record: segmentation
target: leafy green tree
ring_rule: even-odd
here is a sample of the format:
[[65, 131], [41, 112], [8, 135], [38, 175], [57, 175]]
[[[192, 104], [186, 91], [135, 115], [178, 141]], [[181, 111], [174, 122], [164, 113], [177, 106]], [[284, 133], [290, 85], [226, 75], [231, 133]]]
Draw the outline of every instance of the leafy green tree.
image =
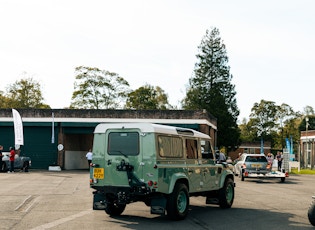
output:
[[32, 78], [26, 78], [15, 82], [8, 87], [6, 96], [7, 100], [7, 108], [39, 108], [43, 109], [46, 108], [50, 108], [50, 106], [46, 104], [43, 103], [44, 97], [43, 99], [40, 83], [35, 80]]
[[280, 129], [279, 131], [278, 140], [276, 143], [278, 148], [279, 148], [283, 149], [285, 145], [285, 138], [287, 138], [287, 131], [290, 130], [292, 131], [292, 127], [293, 128], [295, 123], [294, 120], [296, 118], [296, 114], [290, 106], [284, 103], [277, 107], [277, 112], [276, 116], [277, 120], [277, 124]]
[[315, 115], [313, 107], [309, 106], [305, 106], [307, 107], [304, 107], [304, 112], [305, 116], [314, 116]]
[[256, 134], [256, 140], [260, 140], [261, 137], [265, 140], [272, 141], [272, 135], [273, 135], [278, 131], [277, 116], [278, 106], [274, 103], [276, 102], [261, 100], [260, 103], [255, 103], [252, 109], [251, 108], [250, 120], [250, 124], [252, 128]]
[[[306, 125], [309, 131], [310, 130], [315, 130], [315, 115], [313, 107], [309, 106], [305, 106], [307, 107], [304, 107], [304, 111], [299, 113], [298, 113], [297, 117], [299, 118], [300, 122], [298, 126], [299, 133], [301, 131], [306, 131]], [[306, 121], [306, 118], [308, 118], [308, 121]]]
[[250, 122], [246, 122], [248, 121], [244, 118], [241, 124], [239, 124], [240, 134], [240, 138], [241, 142], [253, 142], [256, 138], [256, 134], [254, 133], [251, 125]]
[[81, 66], [75, 68], [76, 80], [74, 84], [74, 91], [72, 95], [72, 100], [70, 108], [89, 109], [113, 109], [122, 108], [128, 94], [129, 90], [129, 83], [125, 79], [121, 77], [116, 73], [89, 67]]
[[8, 102], [10, 100], [6, 97], [2, 91], [0, 91], [0, 108], [11, 108], [8, 106]]
[[292, 138], [296, 141], [300, 140], [299, 139], [300, 133], [298, 129], [299, 124], [301, 119], [299, 114], [293, 111], [292, 107], [284, 103], [279, 106], [272, 101], [261, 100], [260, 103], [255, 103], [251, 110], [250, 119], [247, 124], [255, 135], [254, 140], [258, 141], [261, 137], [266, 141], [270, 141], [273, 148], [278, 149], [283, 149], [285, 146], [285, 138]]
[[[298, 151], [298, 145], [300, 141], [300, 133], [299, 126], [302, 120], [299, 114], [298, 113], [294, 113], [297, 115], [293, 118], [289, 119], [285, 121], [283, 129], [283, 134], [281, 134], [281, 137], [292, 139], [295, 144], [293, 145], [294, 151], [296, 154]], [[278, 146], [280, 146], [279, 143]]]
[[162, 89], [158, 86], [154, 87], [148, 84], [144, 86], [140, 87], [137, 89], [129, 93], [128, 96], [126, 104], [126, 108], [130, 109], [147, 110], [156, 110], [158, 109], [162, 110], [166, 110], [168, 107], [168, 97]]
[[211, 31], [207, 30], [205, 35], [202, 40], [200, 45], [198, 46], [199, 52], [196, 56], [198, 61], [195, 65], [194, 74], [190, 79], [185, 98], [182, 103], [184, 109], [205, 109], [210, 113], [217, 118], [218, 135], [217, 148], [225, 147], [228, 149], [239, 145], [240, 131], [237, 124], [237, 120], [239, 113], [235, 97], [236, 95], [235, 86], [231, 83], [232, 77], [228, 63], [228, 58], [225, 45], [221, 39], [219, 31], [217, 28], [213, 28]]

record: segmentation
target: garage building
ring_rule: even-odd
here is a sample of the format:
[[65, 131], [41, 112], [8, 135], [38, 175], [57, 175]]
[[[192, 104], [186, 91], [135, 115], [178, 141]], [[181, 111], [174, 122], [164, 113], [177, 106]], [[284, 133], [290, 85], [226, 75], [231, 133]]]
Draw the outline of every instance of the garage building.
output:
[[[46, 169], [50, 166], [57, 165], [66, 170], [75, 169], [88, 169], [85, 154], [93, 146], [93, 131], [97, 124], [102, 123], [125, 122], [146, 122], [176, 126], [186, 128], [190, 128], [207, 134], [211, 136], [213, 141], [213, 146], [216, 146], [217, 122], [216, 118], [204, 110], [106, 110], [59, 109], [58, 109], [16, 109], [19, 113], [22, 119], [24, 138], [24, 145], [20, 147], [18, 154], [31, 157], [32, 161], [32, 168], [39, 169]], [[12, 109], [0, 109], [0, 145], [4, 146], [4, 151], [9, 151], [9, 147], [15, 145], [14, 140], [14, 127], [12, 113]]]

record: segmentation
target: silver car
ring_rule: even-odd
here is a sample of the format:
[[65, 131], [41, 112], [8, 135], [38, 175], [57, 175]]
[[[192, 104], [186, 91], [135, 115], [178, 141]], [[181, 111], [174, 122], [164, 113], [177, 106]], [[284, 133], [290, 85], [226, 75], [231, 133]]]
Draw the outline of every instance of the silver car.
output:
[[245, 178], [250, 177], [256, 177], [256, 178], [260, 177], [262, 178], [271, 173], [271, 165], [269, 164], [267, 159], [265, 155], [261, 154], [242, 154], [240, 160], [234, 165], [234, 169], [235, 175], [240, 175], [238, 176], [242, 178], [241, 179], [243, 182]]
[[[31, 158], [29, 157], [23, 156], [19, 156], [18, 154], [15, 155], [14, 168], [14, 169], [23, 170], [21, 171], [28, 172], [30, 167], [31, 167]], [[2, 160], [2, 165], [0, 165], [0, 171], [5, 172], [9, 170], [10, 166], [9, 157], [10, 153], [8, 152], [2, 152], [3, 155]]]

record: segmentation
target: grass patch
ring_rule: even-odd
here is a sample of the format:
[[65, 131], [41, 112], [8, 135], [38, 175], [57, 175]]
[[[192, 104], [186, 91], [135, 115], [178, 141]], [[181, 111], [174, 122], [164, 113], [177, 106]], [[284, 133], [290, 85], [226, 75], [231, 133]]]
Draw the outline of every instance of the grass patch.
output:
[[294, 168], [292, 168], [290, 174], [302, 174], [315, 175], [315, 170], [307, 169], [300, 169], [300, 172], [298, 172], [298, 169]]

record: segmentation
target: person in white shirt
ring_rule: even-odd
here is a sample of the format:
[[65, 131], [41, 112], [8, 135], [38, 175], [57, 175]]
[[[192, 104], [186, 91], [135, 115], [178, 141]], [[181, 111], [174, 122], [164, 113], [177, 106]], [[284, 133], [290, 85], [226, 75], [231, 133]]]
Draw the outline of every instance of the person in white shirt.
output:
[[93, 154], [90, 148], [89, 150], [86, 155], [86, 157], [88, 162], [89, 168], [92, 161]]

